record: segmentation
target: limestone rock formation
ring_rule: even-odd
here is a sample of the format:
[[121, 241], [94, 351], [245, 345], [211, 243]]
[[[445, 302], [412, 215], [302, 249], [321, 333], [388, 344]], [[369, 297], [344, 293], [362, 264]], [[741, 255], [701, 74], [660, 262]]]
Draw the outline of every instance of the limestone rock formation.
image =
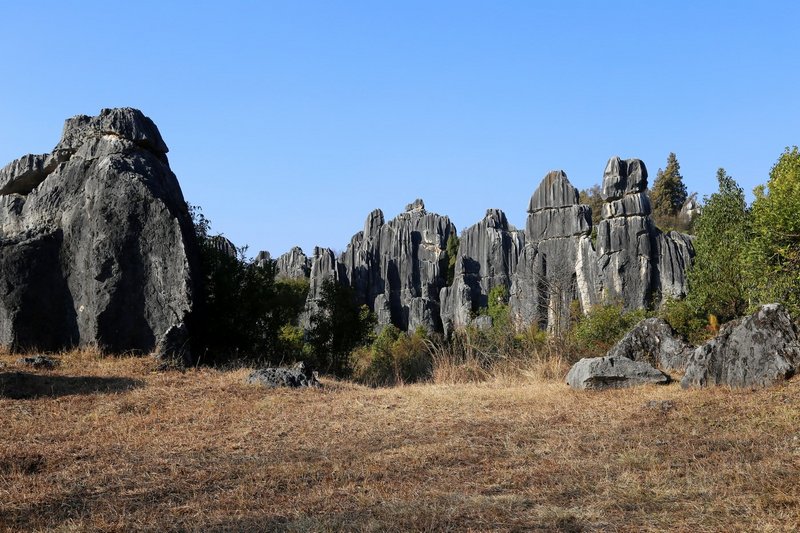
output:
[[496, 286], [510, 287], [512, 276], [516, 269], [519, 256], [524, 244], [524, 233], [515, 229], [508, 221], [504, 212], [497, 209], [489, 209], [482, 221], [463, 231], [461, 236], [453, 286], [442, 288], [440, 295], [441, 311], [445, 334], [455, 328], [464, 327], [470, 323], [472, 313], [481, 307], [486, 307], [488, 294]]
[[192, 222], [176, 177], [170, 169], [166, 154], [168, 149], [154, 123], [137, 109], [103, 109], [98, 117], [78, 116], [66, 120], [62, 138], [51, 154], [25, 156], [0, 169], [0, 278], [6, 281], [0, 289], [0, 344], [16, 350], [36, 349], [51, 350], [96, 343], [110, 352], [149, 352], [172, 326], [191, 325], [196, 294], [197, 247]]
[[574, 389], [599, 389], [624, 388], [647, 384], [666, 384], [670, 382], [670, 376], [654, 368], [648, 363], [641, 361], [634, 361], [625, 357], [612, 356], [610, 357], [583, 358], [572, 366], [566, 378], [566, 382]]
[[650, 318], [641, 321], [636, 325], [614, 346], [607, 352], [606, 357], [624, 357], [636, 361], [642, 361], [666, 371], [681, 371], [685, 368], [687, 357], [694, 348], [680, 338], [664, 320], [659, 318]]
[[[413, 330], [420, 326], [432, 331], [438, 331], [442, 329], [439, 307], [439, 293], [446, 283], [447, 256], [445, 250], [448, 237], [455, 233], [455, 227], [447, 217], [427, 212], [422, 200], [418, 199], [406, 207], [406, 211], [386, 223], [382, 211], [376, 209], [367, 217], [363, 230], [355, 235], [338, 261], [342, 267], [342, 279], [355, 289], [358, 303], [367, 305], [376, 312], [379, 324], [391, 323], [404, 330]], [[309, 297], [313, 299], [315, 292], [312, 263], [312, 284]]]
[[286, 279], [303, 279], [310, 277], [311, 265], [311, 260], [308, 258], [300, 247], [295, 246], [289, 251], [281, 255], [276, 261], [276, 277]]
[[532, 196], [529, 205], [523, 248], [518, 259], [510, 289], [510, 308], [516, 324], [537, 324], [541, 327], [559, 331], [566, 326], [570, 303], [578, 298], [586, 309], [595, 302], [597, 291], [597, 275], [593, 263], [590, 235], [592, 227], [591, 210], [587, 205], [580, 205], [578, 190], [570, 183], [564, 171], [554, 171], [547, 174]]
[[785, 308], [778, 304], [763, 305], [754, 315], [738, 319], [723, 325], [717, 337], [691, 352], [681, 386], [685, 388], [724, 385], [737, 388], [766, 387], [782, 381], [794, 375], [800, 367], [800, 339], [797, 328]]
[[421, 199], [408, 205], [405, 212], [387, 223], [381, 210], [372, 211], [339, 259], [329, 255], [324, 260], [324, 268], [311, 267], [312, 287], [308, 298], [312, 309], [316, 294], [314, 271], [331, 273], [355, 290], [358, 302], [370, 306], [381, 324], [392, 323], [404, 330], [419, 326], [446, 332], [472, 324], [476, 311], [487, 305], [488, 292], [500, 284], [509, 290], [509, 306], [515, 326], [535, 325], [558, 333], [567, 327], [571, 306], [576, 300], [584, 312], [603, 302], [620, 302], [629, 310], [654, 306], [667, 297], [683, 297], [687, 290], [686, 274], [694, 255], [691, 237], [675, 232], [661, 233], [650, 218], [651, 208], [647, 195], [647, 169], [641, 160], [612, 157], [605, 166], [602, 194], [605, 201], [600, 222], [593, 227], [590, 207], [579, 203], [579, 193], [562, 170], [548, 173], [530, 198], [524, 232], [510, 225], [504, 212], [497, 209], [488, 210], [483, 220], [462, 231], [452, 286], [445, 286], [446, 241], [456, 230], [447, 218], [427, 212]]

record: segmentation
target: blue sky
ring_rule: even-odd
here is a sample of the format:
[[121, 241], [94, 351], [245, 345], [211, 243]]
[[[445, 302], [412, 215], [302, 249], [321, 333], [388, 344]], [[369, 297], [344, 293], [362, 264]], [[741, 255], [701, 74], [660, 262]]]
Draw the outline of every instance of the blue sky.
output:
[[785, 146], [800, 144], [800, 2], [536, 2], [532, 1], [210, 2], [106, 2], [22, 2], [0, 5], [0, 166], [26, 153], [46, 153], [57, 143], [64, 118], [118, 106], [139, 107], [157, 123], [170, 149], [169, 159], [189, 202], [202, 206], [214, 229], [255, 253], [265, 248], [275, 256], [298, 244], [309, 254], [315, 244], [343, 250], [371, 210], [379, 206], [390, 219], [414, 199], [422, 196], [429, 211], [449, 215], [460, 230], [480, 220], [488, 208], [502, 208], [515, 225], [524, 228], [528, 198], [548, 170], [564, 168], [574, 185], [582, 189], [600, 181], [606, 160], [613, 155], [643, 159], [653, 179], [670, 151], [676, 152], [688, 188], [703, 195], [715, 190], [715, 170], [722, 165], [748, 191], [763, 181]]

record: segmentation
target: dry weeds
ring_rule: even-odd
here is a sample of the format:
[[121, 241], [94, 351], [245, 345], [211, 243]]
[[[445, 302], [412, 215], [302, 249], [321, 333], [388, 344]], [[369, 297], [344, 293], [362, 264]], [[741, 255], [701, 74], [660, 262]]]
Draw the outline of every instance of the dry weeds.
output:
[[[534, 380], [371, 389], [329, 380], [321, 391], [267, 390], [242, 384], [246, 370], [222, 372], [206, 368], [157, 374], [150, 358], [105, 359], [90, 351], [63, 355], [61, 366], [51, 372], [20, 368], [12, 355], [0, 355], [0, 394], [0, 523], [6, 530], [195, 531], [490, 531], [792, 531], [800, 526], [800, 379], [766, 391], [682, 391], [677, 385], [600, 393], [574, 392], [558, 381]], [[28, 393], [14, 385], [19, 371], [28, 377]]]

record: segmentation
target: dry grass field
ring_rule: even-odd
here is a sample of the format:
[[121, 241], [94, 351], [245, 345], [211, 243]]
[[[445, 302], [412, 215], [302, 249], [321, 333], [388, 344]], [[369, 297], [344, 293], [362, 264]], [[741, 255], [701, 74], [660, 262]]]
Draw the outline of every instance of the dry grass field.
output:
[[242, 384], [247, 370], [223, 371], [208, 369], [158, 373], [151, 358], [102, 359], [88, 351], [63, 355], [61, 367], [51, 371], [21, 368], [10, 354], [0, 358], [0, 528], [12, 531], [683, 531], [792, 531], [800, 528], [800, 379], [770, 390], [740, 392], [721, 389], [685, 392], [676, 385], [599, 393], [574, 392], [558, 381], [511, 381], [453, 385], [419, 385], [377, 390], [328, 380], [322, 390], [268, 390]]

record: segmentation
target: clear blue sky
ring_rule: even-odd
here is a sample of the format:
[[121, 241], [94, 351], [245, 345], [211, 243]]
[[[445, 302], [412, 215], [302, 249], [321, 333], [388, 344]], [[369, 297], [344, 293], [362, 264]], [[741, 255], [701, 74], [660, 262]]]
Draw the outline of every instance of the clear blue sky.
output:
[[343, 250], [371, 210], [379, 206], [390, 219], [416, 197], [423, 197], [429, 210], [449, 215], [460, 230], [480, 220], [488, 208], [501, 207], [515, 225], [523, 227], [528, 198], [548, 170], [562, 168], [579, 189], [600, 181], [606, 160], [613, 155], [643, 158], [653, 178], [669, 152], [676, 151], [688, 189], [707, 194], [715, 190], [715, 170], [723, 165], [747, 191], [763, 181], [785, 146], [800, 142], [800, 2], [608, 2], [460, 1], [113, 2], [60, 2], [25, 1], [0, 6], [0, 166], [24, 154], [48, 152], [58, 141], [64, 118], [78, 114], [95, 114], [103, 107], [134, 106], [153, 118], [170, 148], [170, 160], [188, 201], [202, 206], [214, 229], [254, 252], [267, 248], [275, 257], [297, 243], [309, 254], [315, 244]]

